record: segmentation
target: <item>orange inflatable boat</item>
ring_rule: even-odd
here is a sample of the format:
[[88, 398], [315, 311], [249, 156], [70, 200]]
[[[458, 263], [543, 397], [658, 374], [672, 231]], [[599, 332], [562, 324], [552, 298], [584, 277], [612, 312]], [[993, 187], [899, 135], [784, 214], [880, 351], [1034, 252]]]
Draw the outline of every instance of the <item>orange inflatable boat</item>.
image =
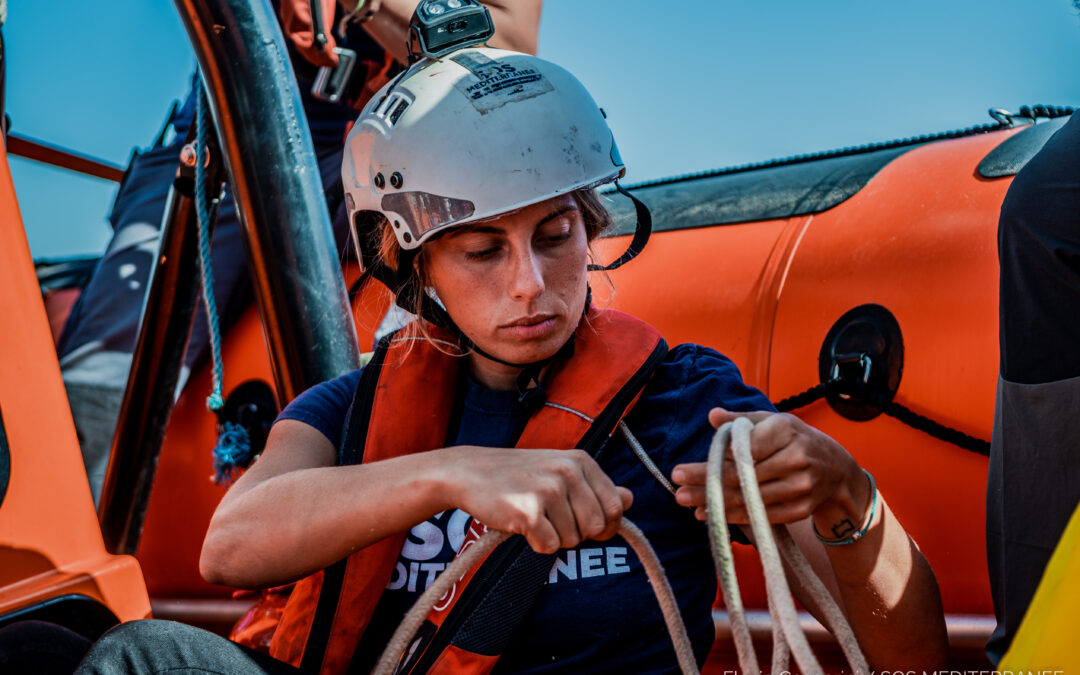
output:
[[[646, 184], [630, 189], [654, 210], [654, 233], [647, 249], [633, 264], [592, 281], [598, 301], [639, 316], [657, 326], [672, 344], [688, 341], [711, 345], [735, 360], [747, 381], [778, 401], [830, 378], [835, 351], [876, 350], [874, 372], [896, 403], [965, 435], [989, 440], [997, 369], [997, 289], [996, 226], [999, 207], [1013, 174], [1063, 121], [1054, 119], [1036, 125], [852, 150]], [[987, 576], [983, 526], [987, 459], [979, 453], [933, 436], [849, 398], [830, 396], [793, 411], [841, 442], [872, 472], [897, 515], [928, 557], [940, 583], [956, 656], [979, 662], [981, 647], [993, 624]], [[208, 585], [197, 575], [197, 558], [206, 524], [224, 489], [213, 485], [210, 451], [216, 440], [215, 419], [203, 406], [210, 374], [197, 374], [178, 403], [168, 430], [138, 554], [157, 613], [195, 621], [218, 616], [224, 621], [240, 607], [228, 605], [229, 590]], [[226, 392], [272, 382], [260, 327], [253, 309], [227, 337], [224, 348]], [[373, 288], [352, 302], [361, 345], [372, 345], [374, 331], [390, 300]], [[745, 600], [767, 634], [764, 589], [754, 551], [741, 550], [739, 574], [751, 587]], [[601, 257], [613, 257], [625, 249], [633, 207], [612, 202], [621, 233], [600, 243]], [[717, 614], [721, 635], [726, 628], [724, 614]]]
[[[1065, 120], [1046, 108], [1011, 117], [997, 112], [997, 122], [967, 130], [651, 182], [628, 188], [654, 213], [654, 235], [635, 263], [592, 280], [596, 302], [632, 313], [658, 327], [670, 344], [690, 341], [714, 347], [733, 359], [749, 383], [842, 443], [872, 472], [894, 511], [928, 557], [941, 586], [955, 665], [986, 665], [980, 651], [993, 626], [984, 541], [985, 443], [990, 438], [997, 367], [997, 217], [1011, 178]], [[218, 418], [204, 407], [211, 380], [208, 368], [193, 374], [167, 419], [161, 452], [146, 462], [147, 472], [127, 479], [149, 496], [128, 499], [128, 520], [96, 522], [57, 365], [7, 169], [6, 154], [17, 151], [83, 171], [93, 168], [41, 152], [41, 147], [8, 135], [0, 164], [0, 310], [29, 327], [0, 336], [0, 540], [0, 625], [25, 616], [56, 617], [55, 606], [72, 615], [98, 617], [85, 632], [92, 636], [116, 621], [146, 616], [149, 601], [155, 615], [227, 630], [253, 601], [200, 579], [197, 561], [209, 518], [225, 490], [211, 481]], [[262, 313], [251, 307], [223, 341], [225, 417], [249, 427], [257, 441], [300, 379], [283, 371], [306, 356], [282, 344], [285, 334], [299, 329], [267, 299], [272, 295], [261, 247], [250, 259]], [[203, 70], [217, 106], [234, 105], [237, 91], [256, 79], [239, 76], [247, 61], [213, 51], [227, 47], [216, 20], [184, 14], [198, 57], [218, 60]], [[243, 208], [262, 209], [254, 173], [243, 173], [245, 133], [237, 115], [221, 114], [232, 126], [220, 135]], [[768, 649], [766, 599], [755, 552], [738, 551], [739, 574], [760, 648]], [[387, 293], [372, 284], [351, 301], [358, 344], [368, 347], [390, 302]], [[612, 259], [626, 248], [633, 207], [611, 194], [617, 229], [598, 246], [601, 259]], [[39, 277], [56, 327], [72, 301], [54, 265]], [[735, 669], [725, 612], [717, 606], [718, 638], [710, 667], [718, 671]], [[163, 268], [184, 252], [179, 234], [172, 249], [158, 257]], [[180, 198], [174, 206], [177, 222], [194, 218]], [[168, 379], [143, 384], [163, 391], [171, 407]], [[811, 627], [811, 638], [827, 645], [823, 629]], [[279, 173], [290, 179], [305, 174], [289, 166]], [[295, 203], [322, 204], [316, 192]], [[342, 304], [340, 329], [352, 330]], [[160, 350], [144, 355], [151, 361], [164, 358]], [[250, 220], [275, 224], [261, 212]], [[265, 124], [287, 123], [268, 113]], [[95, 175], [119, 177], [115, 167]], [[270, 247], [274, 236], [254, 243]]]

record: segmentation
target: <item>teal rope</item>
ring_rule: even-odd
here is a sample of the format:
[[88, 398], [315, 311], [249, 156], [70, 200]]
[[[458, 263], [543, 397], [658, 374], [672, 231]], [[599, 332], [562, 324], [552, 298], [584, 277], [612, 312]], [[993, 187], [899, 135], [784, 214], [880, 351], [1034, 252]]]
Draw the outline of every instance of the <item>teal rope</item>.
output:
[[[195, 198], [199, 247], [198, 263], [201, 276], [201, 292], [206, 310], [212, 362], [212, 391], [206, 402], [209, 411], [218, 412], [224, 407], [223, 390], [223, 365], [221, 353], [221, 330], [214, 292], [213, 275], [211, 263], [211, 218], [206, 178], [207, 136], [209, 126], [208, 109], [205, 91], [201, 79], [196, 88], [196, 131]], [[214, 481], [218, 484], [229, 484], [239, 469], [248, 466], [253, 459], [249, 432], [244, 426], [226, 420], [218, 425], [218, 440], [213, 451]]]
[[195, 198], [198, 228], [199, 250], [198, 260], [202, 281], [202, 296], [206, 310], [212, 361], [212, 392], [207, 399], [207, 409], [216, 412], [224, 406], [222, 392], [223, 369], [220, 345], [221, 339], [219, 319], [213, 289], [213, 277], [210, 251], [211, 243], [209, 207], [207, 203], [205, 165], [207, 154], [206, 141], [208, 124], [206, 95], [201, 80], [196, 88], [196, 154], [195, 177]]
[[221, 485], [227, 485], [231, 483], [240, 468], [248, 466], [253, 459], [249, 433], [242, 425], [230, 422], [224, 422], [218, 426], [219, 436], [217, 444], [213, 451], [214, 483]]

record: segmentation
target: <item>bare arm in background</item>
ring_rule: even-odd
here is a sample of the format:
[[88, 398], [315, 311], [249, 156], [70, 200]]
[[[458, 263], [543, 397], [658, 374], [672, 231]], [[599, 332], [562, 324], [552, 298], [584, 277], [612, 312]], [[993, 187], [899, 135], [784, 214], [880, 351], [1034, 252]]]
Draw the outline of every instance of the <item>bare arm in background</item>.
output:
[[[532, 54], [536, 54], [542, 0], [483, 0], [483, 4], [489, 9], [495, 26], [495, 34], [489, 42], [490, 46]], [[410, 19], [417, 5], [417, 0], [381, 0], [378, 10], [364, 26], [373, 39], [399, 62], [406, 63], [408, 55], [407, 46]], [[349, 9], [355, 7], [355, 0], [342, 0], [341, 4]]]

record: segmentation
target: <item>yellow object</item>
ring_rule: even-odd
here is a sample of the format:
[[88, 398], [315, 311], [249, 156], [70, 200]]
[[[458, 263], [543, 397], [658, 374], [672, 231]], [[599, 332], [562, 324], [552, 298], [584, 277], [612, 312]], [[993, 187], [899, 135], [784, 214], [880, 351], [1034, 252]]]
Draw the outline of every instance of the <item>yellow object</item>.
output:
[[1077, 648], [1078, 627], [1080, 627], [1080, 507], [1073, 514], [1052, 557], [1016, 636], [998, 668], [1003, 673], [1033, 670], [1075, 672], [1080, 668], [1080, 652]]

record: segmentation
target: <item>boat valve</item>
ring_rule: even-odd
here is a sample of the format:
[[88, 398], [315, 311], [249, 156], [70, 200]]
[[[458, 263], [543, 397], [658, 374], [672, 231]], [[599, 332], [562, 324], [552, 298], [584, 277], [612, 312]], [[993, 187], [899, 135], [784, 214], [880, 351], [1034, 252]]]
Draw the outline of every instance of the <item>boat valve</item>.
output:
[[820, 381], [828, 387], [825, 397], [830, 406], [842, 416], [857, 421], [871, 420], [881, 413], [879, 405], [892, 400], [900, 384], [903, 362], [903, 341], [898, 322], [889, 310], [879, 304], [865, 304], [853, 308], [842, 315], [830, 329], [820, 349], [818, 373]]

